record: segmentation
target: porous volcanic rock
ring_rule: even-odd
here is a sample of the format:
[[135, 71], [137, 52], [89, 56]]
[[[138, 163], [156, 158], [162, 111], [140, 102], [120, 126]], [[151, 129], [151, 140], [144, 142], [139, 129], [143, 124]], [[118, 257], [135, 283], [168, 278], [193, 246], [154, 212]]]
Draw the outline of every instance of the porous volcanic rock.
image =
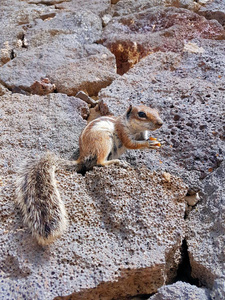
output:
[[[223, 115], [225, 110], [224, 97], [224, 60], [219, 64], [223, 52], [224, 41], [218, 42], [220, 46], [211, 48], [209, 40], [203, 44], [198, 43], [199, 47], [203, 46], [205, 54], [185, 52], [182, 55], [170, 52], [166, 53], [160, 52], [150, 55], [139, 63], [132, 69], [105, 89], [101, 90], [100, 97], [110, 108], [111, 112], [117, 115], [121, 114], [129, 103], [136, 105], [141, 103], [158, 108], [165, 124], [161, 129], [151, 134], [166, 143], [159, 151], [132, 152], [127, 156], [128, 160], [138, 165], [145, 164], [151, 169], [163, 169], [183, 177], [190, 187], [196, 190], [200, 188], [200, 180], [217, 168], [223, 159], [225, 150], [224, 143], [224, 132]], [[199, 68], [195, 69], [197, 64]]]
[[66, 2], [64, 1], [56, 5], [57, 10], [58, 9], [62, 9], [67, 10], [73, 12], [75, 12], [82, 7], [82, 9], [91, 11], [92, 12], [100, 16], [102, 16], [110, 10], [111, 6], [110, 0], [96, 0], [92, 1], [86, 0], [71, 0]]
[[220, 299], [224, 299], [225, 297], [225, 277], [221, 277], [223, 278], [217, 278], [214, 282], [211, 294], [210, 293], [211, 299], [215, 300]]
[[0, 237], [2, 246], [0, 250], [1, 282], [1, 295], [12, 298], [24, 296], [28, 299], [51, 299], [55, 296], [75, 294], [75, 299], [98, 299], [103, 292], [107, 299], [141, 293], [153, 293], [161, 286], [175, 277], [180, 258], [180, 247], [184, 238], [185, 226], [184, 216], [185, 210], [184, 197], [187, 191], [186, 185], [178, 178], [160, 173], [152, 173], [146, 168], [139, 169], [115, 167], [105, 168], [97, 168], [83, 176], [66, 172], [59, 172], [57, 178], [61, 195], [69, 215], [70, 226], [64, 236], [49, 247], [41, 248], [21, 224], [21, 217], [14, 206], [14, 186], [17, 168], [25, 158], [42, 154], [48, 150], [53, 151], [61, 157], [69, 158], [77, 146], [78, 136], [85, 123], [79, 115], [80, 110], [87, 109], [87, 105], [79, 99], [60, 94], [50, 94], [46, 96], [27, 96], [19, 94], [5, 94], [1, 98], [1, 157], [0, 199], [1, 203], [0, 224]]
[[73, 39], [83, 44], [91, 44], [100, 38], [102, 30], [102, 25], [101, 18], [94, 13], [90, 11], [82, 9], [83, 10], [77, 9], [76, 12], [62, 12], [43, 20], [41, 18], [36, 21], [35, 26], [28, 28], [26, 34], [26, 38], [28, 42], [29, 47], [33, 47], [42, 45], [50, 43], [57, 36], [61, 34], [73, 34]]
[[82, 118], [81, 114], [88, 114], [88, 109], [87, 104], [77, 98], [68, 96], [61, 94], [50, 94], [43, 97], [35, 95], [31, 96], [32, 97], [19, 94], [7, 93], [1, 97], [0, 106], [1, 116], [0, 120], [1, 134], [0, 142], [1, 150], [1, 168], [9, 173], [9, 169], [15, 171], [15, 167], [20, 164], [22, 160], [29, 156], [35, 156], [46, 151], [52, 151], [63, 155], [68, 158], [73, 154], [74, 149], [77, 149], [79, 136], [86, 123]]
[[[224, 180], [225, 127], [224, 84], [225, 80], [224, 1], [214, 0], [110, 0], [69, 0], [2, 0], [0, 14], [0, 67], [0, 227], [0, 299], [45, 299], [122, 300], [154, 293], [153, 299], [174, 299], [187, 297], [218, 300], [225, 299]], [[57, 184], [69, 216], [69, 226], [64, 235], [49, 247], [40, 247], [21, 223], [21, 216], [14, 204], [14, 189], [17, 168], [25, 158], [39, 156], [49, 150], [66, 159], [76, 156], [80, 132], [84, 128], [89, 110], [88, 105], [74, 96], [80, 89], [99, 102], [92, 117], [112, 112], [120, 116], [130, 104], [145, 104], [158, 108], [164, 121], [163, 127], [150, 135], [164, 141], [163, 147], [156, 151], [128, 151], [122, 158], [132, 164], [127, 168], [112, 166], [105, 168], [96, 167], [84, 176], [60, 170], [56, 175]], [[179, 279], [188, 280], [201, 288], [182, 282], [171, 283]], [[187, 210], [184, 198], [188, 198], [191, 205]]]
[[215, 19], [225, 28], [225, 1], [215, 0], [213, 1], [208, 1], [206, 5], [201, 7], [201, 9], [197, 12], [200, 14], [204, 16], [208, 19]]
[[37, 89], [36, 82], [42, 82], [44, 78], [49, 79], [51, 85], [56, 85], [52, 90], [74, 96], [79, 90], [83, 90], [91, 96], [97, 95], [100, 89], [110, 84], [116, 77], [115, 57], [108, 49], [102, 46], [93, 43], [100, 38], [102, 31], [102, 21], [100, 17], [90, 11], [83, 9], [77, 9], [73, 12], [69, 11], [61, 11], [56, 14], [55, 11], [42, 13], [38, 12], [34, 17], [27, 20], [27, 26], [18, 25], [16, 29], [19, 33], [8, 39], [3, 36], [1, 48], [1, 58], [3, 65], [0, 77], [0, 82], [11, 90], [23, 90], [29, 93], [44, 95], [42, 89]]
[[[221, 286], [223, 293], [225, 296], [225, 225], [224, 221], [225, 209], [225, 193], [224, 189], [225, 185], [225, 163], [223, 162], [220, 167], [204, 180], [204, 185], [200, 195], [200, 199], [199, 203], [194, 210], [191, 211], [188, 218], [188, 226], [187, 241], [190, 261], [192, 269], [192, 276], [199, 279], [202, 283], [211, 288], [216, 286], [215, 281], [217, 279], [217, 285]], [[224, 282], [219, 285], [219, 281]]]
[[175, 300], [179, 300], [183, 299], [188, 300], [211, 300], [209, 290], [197, 287], [188, 283], [182, 282], [177, 282], [171, 285], [164, 286], [158, 289], [157, 293], [153, 296], [148, 299], [151, 300], [169, 300], [167, 299]]
[[114, 18], [115, 17], [128, 15], [134, 13], [141, 12], [147, 9], [158, 6], [171, 7], [183, 8], [195, 11], [197, 11], [201, 8], [200, 4], [192, 0], [138, 0], [140, 1], [132, 0], [122, 0], [124, 1], [119, 1], [112, 9]]
[[186, 186], [177, 178], [172, 176], [170, 182], [166, 181], [162, 174], [152, 174], [146, 169], [135, 170], [116, 167], [104, 168], [100, 173], [98, 167], [84, 176], [62, 172], [57, 176], [61, 194], [69, 214], [70, 226], [64, 236], [49, 247], [44, 249], [38, 246], [25, 229], [21, 229], [20, 218], [16, 213], [12, 201], [5, 201], [11, 198], [13, 175], [4, 178], [3, 183], [1, 219], [7, 220], [2, 226], [1, 243], [6, 246], [1, 248], [1, 293], [5, 295], [8, 293], [12, 297], [24, 295], [30, 299], [51, 299], [55, 296], [60, 295], [64, 296], [73, 294], [73, 299], [101, 299], [103, 294], [105, 299], [118, 298], [129, 295], [152, 293], [175, 276], [180, 257], [179, 250], [184, 234], [184, 214], [185, 206], [183, 198], [186, 192]]
[[43, 20], [56, 15], [57, 10], [54, 7], [41, 4], [37, 6], [38, 5], [33, 4], [29, 4], [24, 1], [10, 0], [2, 0], [1, 3], [0, 22], [0, 26], [2, 29], [0, 37], [0, 66], [6, 63], [17, 55], [17, 52], [22, 50], [27, 47], [25, 35], [26, 32], [29, 27], [33, 27], [38, 19]]
[[55, 87], [58, 92], [74, 96], [79, 90], [83, 90], [92, 95], [96, 95], [100, 89], [108, 85], [116, 78], [115, 65], [115, 58], [106, 48], [100, 45], [92, 45], [88, 44], [82, 46], [76, 39], [76, 35], [64, 34], [55, 37], [53, 41], [38, 47], [33, 47], [29, 50], [25, 52], [19, 52], [16, 58], [10, 61], [2, 67], [0, 77], [0, 82], [12, 90], [16, 88], [32, 93], [38, 91], [32, 86], [36, 81], [40, 81], [44, 78], [48, 78]]
[[186, 9], [171, 7], [163, 7], [157, 6], [140, 12], [115, 18], [103, 29], [102, 42], [111, 52], [115, 54], [117, 62], [118, 73], [122, 74], [126, 72], [136, 63], [142, 58], [156, 51], [166, 51], [183, 52], [184, 42], [195, 38], [220, 39], [224, 39], [225, 35], [225, 32], [221, 24], [215, 20], [211, 20], [209, 21], [203, 17], [193, 12]]

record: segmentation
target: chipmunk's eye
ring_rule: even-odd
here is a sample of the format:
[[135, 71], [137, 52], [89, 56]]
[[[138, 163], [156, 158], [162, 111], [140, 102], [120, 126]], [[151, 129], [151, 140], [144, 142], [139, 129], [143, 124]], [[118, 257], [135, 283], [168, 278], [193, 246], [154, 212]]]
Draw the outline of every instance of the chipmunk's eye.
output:
[[138, 116], [141, 118], [147, 118], [146, 114], [145, 113], [141, 111], [142, 112], [138, 112]]

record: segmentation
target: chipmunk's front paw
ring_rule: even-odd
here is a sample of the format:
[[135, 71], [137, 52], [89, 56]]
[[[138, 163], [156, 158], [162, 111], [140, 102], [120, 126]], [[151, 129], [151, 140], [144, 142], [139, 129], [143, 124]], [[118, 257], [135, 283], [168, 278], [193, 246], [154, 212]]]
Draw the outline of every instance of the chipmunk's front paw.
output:
[[150, 137], [148, 141], [148, 148], [153, 149], [157, 149], [161, 147], [161, 143], [155, 138]]

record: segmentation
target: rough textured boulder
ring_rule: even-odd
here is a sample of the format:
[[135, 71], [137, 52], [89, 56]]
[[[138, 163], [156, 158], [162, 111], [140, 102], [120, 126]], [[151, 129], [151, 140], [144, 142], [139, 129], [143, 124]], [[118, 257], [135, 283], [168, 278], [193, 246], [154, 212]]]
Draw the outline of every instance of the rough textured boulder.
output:
[[[216, 0], [96, 0], [92, 1], [84, 0], [1, 0], [0, 25], [2, 29], [0, 40], [0, 192], [0, 269], [0, 298], [5, 299], [98, 299], [113, 300], [150, 298], [155, 299], [225, 299], [224, 250], [225, 246], [224, 217], [224, 131], [224, 84], [225, 80], [224, 1]], [[130, 167], [95, 168], [84, 176], [63, 171], [57, 172], [57, 183], [68, 212], [70, 221], [68, 231], [50, 247], [41, 248], [21, 223], [21, 217], [14, 204], [14, 186], [17, 166], [28, 157], [35, 157], [49, 150], [64, 158], [75, 158], [77, 154], [78, 138], [89, 114], [91, 118], [111, 112], [117, 115], [123, 113], [130, 103], [135, 104], [143, 103], [158, 108], [164, 121], [163, 127], [151, 135], [165, 142], [159, 151], [130, 151], [121, 158], [131, 163]], [[89, 94], [79, 93], [88, 99], [88, 105], [74, 96], [81, 90]]]
[[225, 242], [224, 238], [225, 234], [224, 216], [225, 212], [225, 195], [224, 191], [225, 181], [225, 166], [224, 161], [219, 168], [210, 176], [205, 179], [203, 188], [201, 194], [201, 201], [193, 211], [189, 214], [188, 221], [188, 231], [187, 238], [189, 255], [192, 268], [192, 276], [199, 279], [202, 283], [211, 288], [216, 286], [220, 286], [220, 292], [218, 291], [223, 297], [217, 299], [222, 299], [225, 295], [225, 271], [224, 267], [225, 257]]
[[0, 77], [0, 81], [11, 90], [17, 89], [26, 91], [30, 93], [36, 93], [38, 90], [32, 86], [36, 81], [40, 81], [44, 78], [48, 78], [51, 83], [55, 85], [55, 90], [61, 93], [74, 96], [79, 90], [83, 90], [92, 95], [97, 95], [100, 89], [108, 85], [116, 78], [115, 67], [115, 58], [104, 46], [92, 44], [94, 40], [99, 38], [102, 27], [100, 18], [96, 15], [90, 12], [84, 11], [79, 11], [75, 13], [62, 13], [46, 21], [40, 19], [35, 26], [26, 31], [26, 39], [28, 44], [27, 49], [18, 52], [16, 57], [3, 66]]
[[61, 94], [50, 94], [44, 97], [36, 96], [38, 95], [28, 96], [8, 93], [1, 97], [0, 105], [1, 119], [0, 118], [2, 132], [1, 137], [1, 147], [2, 151], [1, 160], [1, 166], [7, 174], [8, 168], [15, 171], [16, 167], [24, 159], [28, 156], [34, 156], [48, 150], [61, 154], [68, 158], [72, 155], [78, 144], [79, 135], [86, 123], [80, 115], [88, 115], [88, 107], [84, 102], [77, 98], [68, 96]]
[[6, 63], [12, 59], [17, 55], [17, 52], [23, 50], [27, 48], [27, 42], [25, 36], [26, 31], [29, 27], [33, 27], [37, 19], [43, 20], [56, 15], [57, 10], [52, 6], [48, 6], [41, 4], [37, 6], [33, 3], [28, 5], [25, 1], [11, 0], [1, 0], [1, 12], [0, 25], [3, 30], [2, 30], [0, 38], [0, 66]]
[[[128, 156], [128, 160], [139, 165], [144, 163], [151, 169], [163, 169], [173, 173], [178, 174], [184, 178], [191, 188], [196, 189], [200, 188], [200, 180], [216, 169], [223, 159], [225, 150], [224, 145], [224, 129], [222, 120], [225, 109], [225, 105], [223, 100], [224, 90], [223, 84], [224, 78], [224, 65], [222, 61], [218, 68], [218, 74], [215, 70], [217, 61], [219, 63], [222, 52], [223, 41], [221, 44], [221, 53], [218, 46], [217, 51], [213, 50], [204, 43], [197, 43], [198, 47], [203, 47], [205, 52], [204, 54], [185, 52], [182, 55], [170, 52], [166, 53], [160, 52], [150, 55], [144, 59], [126, 74], [114, 82], [108, 87], [100, 92], [100, 97], [110, 108], [111, 112], [117, 114], [121, 114], [128, 102], [134, 104], [143, 103], [158, 108], [162, 117], [166, 125], [152, 135], [165, 142], [161, 150], [155, 153], [151, 151], [147, 152], [132, 153], [132, 156]], [[197, 64], [199, 68], [195, 70]]]
[[117, 61], [118, 74], [122, 74], [126, 72], [136, 63], [142, 58], [156, 51], [167, 51], [182, 52], [184, 47], [184, 43], [195, 38], [224, 39], [225, 35], [225, 31], [220, 23], [214, 20], [209, 21], [203, 17], [193, 12], [186, 9], [171, 7], [160, 7], [156, 6], [145, 10], [141, 12], [131, 14], [115, 18], [105, 27], [102, 38], [102, 43], [109, 48], [111, 52], [115, 54]]
[[63, 34], [73, 34], [72, 40], [75, 40], [83, 45], [84, 44], [91, 44], [100, 38], [102, 29], [102, 23], [100, 17], [90, 11], [82, 9], [82, 10], [77, 9], [76, 12], [62, 12], [52, 16], [44, 20], [38, 19], [33, 27], [27, 29], [26, 36], [28, 43], [29, 47], [33, 47], [42, 45], [47, 44], [54, 40], [56, 36]]
[[202, 7], [201, 8], [198, 13], [204, 16], [208, 19], [210, 20], [213, 19], [217, 20], [221, 25], [225, 26], [225, 3], [224, 1], [216, 0], [214, 1], [207, 1], [206, 5]]
[[149, 300], [166, 300], [170, 299], [177, 300], [183, 299], [188, 300], [208, 300], [210, 299], [210, 295], [208, 290], [196, 287], [187, 283], [182, 282], [178, 282], [176, 283], [171, 285], [165, 286], [160, 288], [155, 295], [149, 298]]
[[89, 10], [96, 14], [100, 16], [102, 16], [110, 10], [111, 5], [110, 0], [97, 0], [93, 1], [85, 0], [71, 0], [69, 1], [65, 1], [60, 3], [56, 5], [56, 8], [61, 9], [69, 10], [70, 11], [75, 12], [82, 7], [82, 9]]
[[[81, 110], [87, 109], [81, 100], [61, 94], [51, 94], [44, 97], [35, 95], [31, 97], [17, 94], [5, 94], [1, 99], [1, 128], [4, 133], [1, 137], [2, 154], [1, 161], [1, 237], [1, 270], [2, 294], [10, 293], [11, 297], [18, 297], [25, 294], [27, 298], [50, 299], [58, 295], [69, 295], [73, 293], [79, 299], [99, 299], [101, 294], [105, 294], [107, 299], [141, 293], [153, 293], [161, 286], [175, 277], [180, 258], [180, 249], [184, 233], [185, 196], [187, 188], [181, 180], [168, 174], [152, 174], [147, 168], [139, 169], [114, 167], [101, 169], [97, 168], [83, 176], [62, 171], [58, 176], [59, 188], [69, 214], [70, 226], [64, 236], [50, 247], [42, 248], [31, 237], [28, 231], [22, 227], [20, 216], [15, 209], [13, 192], [17, 166], [27, 157], [33, 157], [48, 150], [52, 150], [62, 157], [70, 157], [77, 144], [78, 136], [85, 122], [76, 114]], [[140, 278], [146, 278], [143, 282]]]
[[113, 16], [117, 17], [118, 16], [123, 16], [134, 13], [141, 12], [147, 9], [158, 6], [171, 7], [183, 8], [195, 11], [198, 11], [201, 7], [200, 3], [198, 3], [192, 0], [141, 0], [137, 1], [133, 0], [122, 0], [124, 1], [120, 1], [113, 7], [112, 12], [113, 10]]
[[[118, 298], [129, 295], [143, 294], [156, 292], [159, 287], [172, 279], [179, 262], [179, 250], [184, 232], [184, 215], [185, 205], [182, 199], [186, 192], [186, 188], [180, 180], [171, 176], [170, 182], [166, 181], [163, 175], [152, 174], [146, 169], [139, 170], [111, 167], [103, 169], [100, 173], [98, 169], [88, 173], [85, 177], [63, 173], [59, 174], [60, 191], [66, 204], [69, 215], [70, 225], [67, 233], [49, 248], [43, 249], [36, 244], [25, 230], [20, 229], [12, 201], [3, 206], [1, 219], [7, 219], [2, 236], [2, 244], [6, 244], [1, 250], [1, 268], [4, 272], [1, 280], [4, 285], [2, 292], [10, 291], [10, 295], [17, 296], [25, 293], [27, 298], [50, 299], [57, 295], [68, 295], [73, 294], [74, 299], [101, 299], [101, 294], [106, 299]], [[2, 195], [3, 201], [11, 195], [8, 188]], [[14, 282], [4, 279], [5, 276], [15, 278]], [[9, 229], [13, 226], [14, 230]]]

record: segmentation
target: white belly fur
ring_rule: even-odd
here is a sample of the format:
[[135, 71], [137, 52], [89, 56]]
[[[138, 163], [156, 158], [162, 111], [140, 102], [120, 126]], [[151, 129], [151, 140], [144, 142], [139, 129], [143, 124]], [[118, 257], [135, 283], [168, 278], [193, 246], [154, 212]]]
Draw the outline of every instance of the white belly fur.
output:
[[109, 134], [113, 134], [115, 129], [114, 123], [110, 121], [110, 119], [107, 120], [106, 118], [102, 120], [100, 120], [93, 126], [91, 130], [102, 132], [102, 131], [104, 132], [108, 132]]

